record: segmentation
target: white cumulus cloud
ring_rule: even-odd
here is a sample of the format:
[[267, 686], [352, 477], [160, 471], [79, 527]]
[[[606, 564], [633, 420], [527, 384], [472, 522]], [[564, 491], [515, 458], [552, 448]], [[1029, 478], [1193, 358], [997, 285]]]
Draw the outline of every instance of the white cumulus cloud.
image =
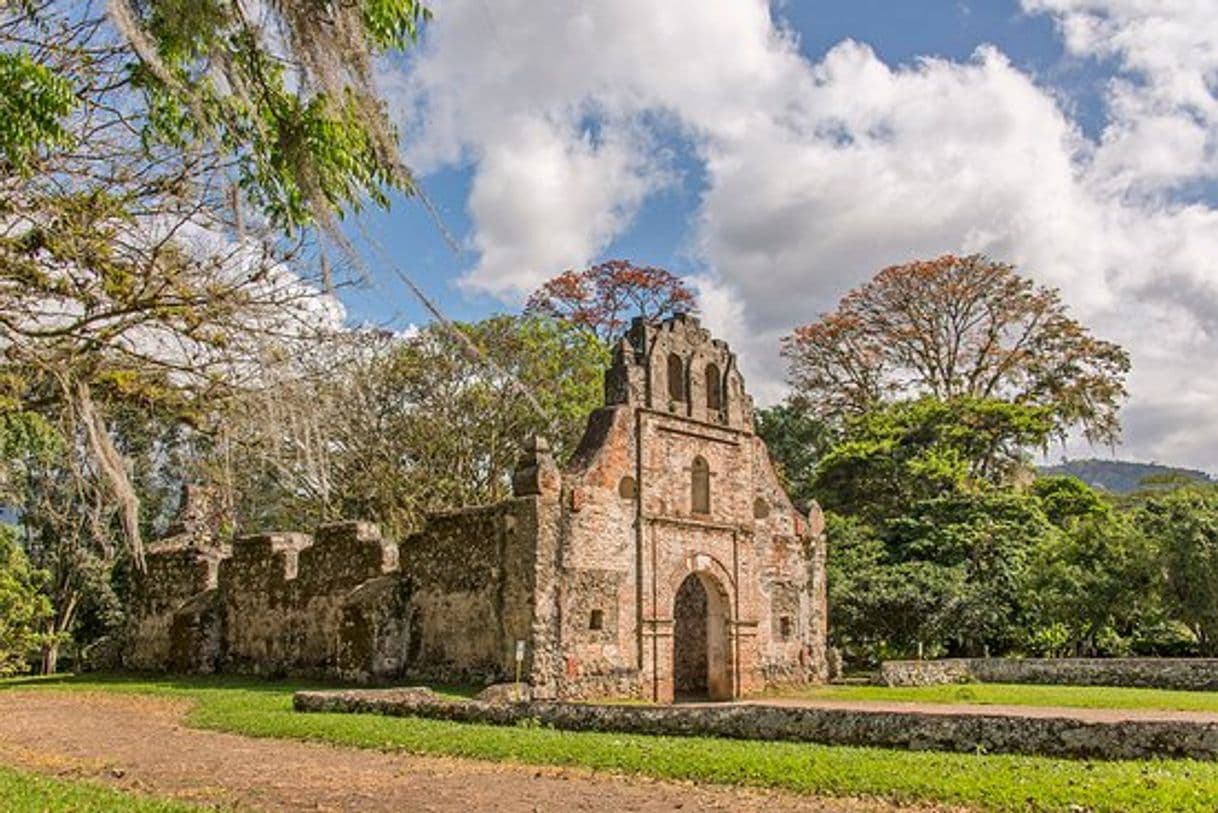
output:
[[477, 260], [462, 284], [513, 302], [560, 269], [589, 262], [630, 227], [647, 197], [675, 182], [665, 145], [678, 138], [703, 166], [706, 185], [684, 241], [704, 269], [696, 280], [708, 323], [732, 342], [759, 402], [774, 401], [784, 393], [778, 338], [831, 307], [842, 294], [887, 264], [949, 252], [984, 252], [1014, 263], [1039, 282], [1059, 287], [1078, 318], [1134, 353], [1126, 454], [1218, 469], [1218, 392], [1207, 371], [1218, 349], [1218, 213], [1202, 191], [1218, 177], [1218, 18], [1204, 2], [1124, 0], [1024, 0], [1026, 13], [1051, 15], [1072, 58], [1102, 60], [1113, 76], [1104, 89], [1105, 124], [1096, 139], [1086, 137], [1054, 89], [1013, 65], [996, 46], [982, 44], [964, 63], [930, 58], [899, 66], [886, 64], [864, 43], [844, 40], [817, 61], [802, 56], [796, 39], [760, 0], [714, 3], [689, 0], [597, 2], [444, 0], [402, 95], [412, 117], [410, 157], [421, 170], [468, 163], [474, 172], [469, 204]]

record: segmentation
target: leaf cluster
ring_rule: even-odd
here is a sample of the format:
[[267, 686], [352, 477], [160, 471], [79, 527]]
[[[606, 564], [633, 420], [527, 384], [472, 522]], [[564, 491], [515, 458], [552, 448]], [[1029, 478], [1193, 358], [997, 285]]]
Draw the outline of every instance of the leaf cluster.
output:
[[151, 0], [139, 4], [118, 0], [110, 15], [139, 58], [131, 66], [131, 81], [146, 94], [149, 116], [143, 134], [146, 142], [163, 141], [184, 148], [195, 142], [214, 142], [233, 162], [242, 189], [275, 226], [290, 230], [320, 225], [331, 232], [334, 213], [359, 208], [364, 197], [387, 208], [391, 191], [414, 192], [414, 183], [398, 152], [396, 133], [373, 82], [373, 62], [381, 53], [405, 48], [415, 41], [429, 12], [416, 0], [364, 0], [352, 3], [322, 3], [294, 0], [252, 8], [236, 0]]
[[47, 578], [46, 574], [31, 567], [30, 562], [18, 544], [12, 526], [0, 523], [0, 677], [28, 671], [32, 656], [45, 639], [44, 626], [52, 611], [50, 601], [42, 589]]

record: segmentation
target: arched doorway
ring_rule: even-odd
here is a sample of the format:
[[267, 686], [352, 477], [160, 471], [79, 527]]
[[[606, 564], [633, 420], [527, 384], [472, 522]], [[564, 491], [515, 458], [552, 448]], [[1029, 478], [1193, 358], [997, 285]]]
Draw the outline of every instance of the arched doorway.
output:
[[706, 573], [694, 572], [685, 577], [678, 589], [674, 600], [673, 681], [675, 700], [724, 700], [732, 698], [728, 625], [728, 600], [717, 581]]

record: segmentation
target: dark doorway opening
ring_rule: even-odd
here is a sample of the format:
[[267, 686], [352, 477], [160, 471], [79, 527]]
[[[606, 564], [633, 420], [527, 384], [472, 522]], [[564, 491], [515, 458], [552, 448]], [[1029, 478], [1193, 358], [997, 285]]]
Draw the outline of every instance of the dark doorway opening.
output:
[[697, 574], [689, 574], [681, 584], [677, 592], [674, 604], [674, 696], [677, 701], [696, 701], [709, 699], [708, 684], [708, 594]]

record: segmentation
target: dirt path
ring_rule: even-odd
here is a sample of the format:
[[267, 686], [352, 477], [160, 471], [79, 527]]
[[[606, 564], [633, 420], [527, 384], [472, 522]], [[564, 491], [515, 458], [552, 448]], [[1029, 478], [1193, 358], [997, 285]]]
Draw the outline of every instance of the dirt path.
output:
[[[181, 721], [187, 705], [162, 699], [97, 693], [0, 693], [0, 763], [65, 776], [98, 778], [118, 787], [198, 802], [223, 804], [269, 811], [424, 811], [464, 813], [479, 811], [675, 811], [819, 811], [823, 813], [889, 813], [908, 809], [869, 800], [825, 800], [782, 794], [598, 775], [579, 770], [531, 767], [449, 758], [421, 757], [282, 740], [258, 739], [186, 728]], [[922, 812], [946, 808], [921, 807]]]

